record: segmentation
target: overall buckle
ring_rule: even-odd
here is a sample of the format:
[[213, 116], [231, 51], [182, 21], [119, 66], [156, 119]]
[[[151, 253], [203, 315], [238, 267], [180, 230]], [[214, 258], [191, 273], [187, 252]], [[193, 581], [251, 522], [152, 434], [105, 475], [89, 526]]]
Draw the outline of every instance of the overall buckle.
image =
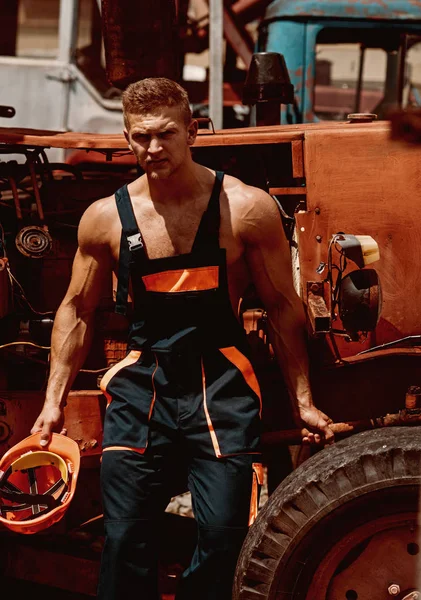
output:
[[140, 232], [130, 236], [127, 236], [127, 239], [130, 251], [133, 251], [139, 248], [142, 248], [144, 244]]

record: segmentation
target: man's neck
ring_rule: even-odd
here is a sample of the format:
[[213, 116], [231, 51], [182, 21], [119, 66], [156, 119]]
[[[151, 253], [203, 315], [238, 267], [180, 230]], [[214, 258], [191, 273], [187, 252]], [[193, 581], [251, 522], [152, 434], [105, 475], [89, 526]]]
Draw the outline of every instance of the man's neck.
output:
[[203, 185], [207, 178], [207, 170], [195, 163], [191, 160], [182, 165], [170, 177], [163, 179], [157, 179], [147, 176], [146, 182], [149, 189], [149, 195], [154, 203], [169, 203], [180, 206], [185, 203], [188, 203], [197, 198], [203, 189]]

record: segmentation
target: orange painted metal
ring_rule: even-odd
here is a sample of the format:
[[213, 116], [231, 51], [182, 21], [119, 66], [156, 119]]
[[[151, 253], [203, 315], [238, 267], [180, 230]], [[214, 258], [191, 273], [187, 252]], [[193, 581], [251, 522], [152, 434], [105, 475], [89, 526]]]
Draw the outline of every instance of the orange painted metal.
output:
[[[316, 271], [321, 262], [326, 263], [328, 243], [332, 235], [339, 231], [370, 235], [378, 242], [381, 259], [374, 265], [381, 281], [383, 296], [382, 314], [375, 332], [369, 334], [365, 342], [347, 342], [337, 339], [341, 354], [345, 357], [354, 355], [370, 347], [392, 341], [418, 332], [421, 319], [421, 304], [414, 300], [421, 295], [421, 283], [416, 266], [419, 259], [418, 244], [421, 234], [421, 224], [417, 218], [420, 192], [418, 172], [420, 153], [413, 148], [390, 139], [390, 131], [375, 127], [368, 129], [354, 129], [354, 124], [330, 129], [305, 131], [305, 166], [307, 189], [307, 209], [296, 214], [298, 241], [300, 252], [300, 270], [302, 285], [318, 279]], [[348, 271], [356, 267], [348, 260]], [[323, 273], [319, 275], [320, 282], [325, 277]]]
[[[99, 390], [74, 390], [69, 393], [65, 410], [65, 422], [69, 437], [75, 440], [79, 445], [82, 461], [98, 459], [101, 455], [102, 435], [102, 424], [105, 408], [105, 398]], [[0, 455], [2, 455], [9, 449], [30, 434], [30, 430], [41, 410], [44, 400], [44, 393], [33, 391], [0, 391], [0, 433], [5, 432], [0, 437]]]

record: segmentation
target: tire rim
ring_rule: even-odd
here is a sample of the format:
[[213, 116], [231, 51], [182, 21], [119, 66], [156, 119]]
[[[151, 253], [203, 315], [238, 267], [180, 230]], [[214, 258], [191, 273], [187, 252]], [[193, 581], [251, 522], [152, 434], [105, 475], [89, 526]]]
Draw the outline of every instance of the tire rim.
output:
[[372, 600], [383, 600], [387, 598], [402, 600], [413, 592], [419, 589], [417, 574], [419, 570], [419, 548], [420, 540], [416, 513], [411, 512], [380, 518], [360, 526], [342, 538], [327, 554], [318, 566], [306, 595], [306, 600], [362, 600], [368, 598]]

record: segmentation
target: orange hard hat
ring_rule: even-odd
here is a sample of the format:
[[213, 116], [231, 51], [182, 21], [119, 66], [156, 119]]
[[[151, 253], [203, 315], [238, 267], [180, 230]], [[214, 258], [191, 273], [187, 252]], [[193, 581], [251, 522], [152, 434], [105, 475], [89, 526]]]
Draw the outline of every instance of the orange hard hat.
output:
[[41, 433], [36, 433], [26, 438], [8, 450], [0, 460], [0, 523], [17, 533], [30, 534], [36, 533], [51, 526], [63, 517], [75, 492], [80, 465], [80, 452], [77, 443], [64, 435], [53, 433], [47, 446], [40, 446]]

